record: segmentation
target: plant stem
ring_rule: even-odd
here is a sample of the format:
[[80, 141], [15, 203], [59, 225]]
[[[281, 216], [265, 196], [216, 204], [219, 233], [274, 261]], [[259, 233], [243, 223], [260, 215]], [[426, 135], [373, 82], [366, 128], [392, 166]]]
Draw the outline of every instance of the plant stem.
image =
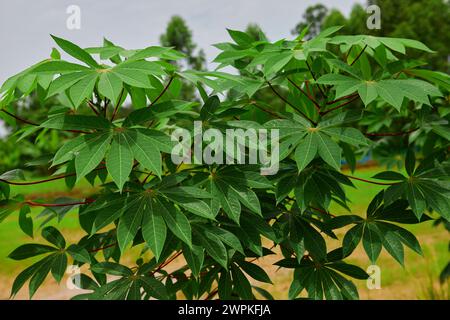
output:
[[[7, 114], [15, 119], [19, 121], [30, 125], [39, 127], [40, 125], [31, 121], [25, 119], [11, 113], [4, 109], [0, 109], [0, 111], [1, 111]], [[90, 132], [79, 130], [63, 130], [61, 131], [77, 133], [89, 134]]]
[[346, 102], [339, 105], [324, 112], [321, 112], [321, 116], [322, 114], [323, 116], [331, 112], [339, 109], [346, 106], [347, 105], [357, 100], [358, 98], [359, 97], [354, 97], [354, 98]]
[[13, 114], [4, 109], [0, 109], [0, 111], [1, 111], [7, 114], [17, 120], [27, 124], [35, 126], [39, 126], [39, 124], [37, 124], [28, 120], [21, 118], [20, 117]]
[[377, 182], [368, 180], [361, 178], [356, 177], [348, 175], [344, 175], [347, 177], [351, 179], [352, 179], [368, 183], [376, 185], [379, 185], [388, 186], [400, 184], [397, 182], [393, 183], [389, 183]]
[[338, 102], [352, 98], [356, 97], [359, 95], [356, 93], [354, 94], [345, 96], [340, 98], [326, 103], [327, 105], [331, 105]]
[[[0, 179], [0, 182], [3, 182], [12, 185], [16, 185], [20, 186], [31, 185], [39, 184], [53, 181], [66, 178], [67, 177], [75, 176], [77, 174], [75, 173], [70, 173], [72, 174], [68, 174], [52, 178], [41, 180], [30, 182], [14, 182], [2, 179]], [[106, 168], [105, 166], [94, 169], [93, 171], [96, 171], [101, 170]]]
[[211, 300], [218, 292], [218, 288], [215, 288], [215, 289], [211, 291], [207, 297], [206, 296], [205, 300]]
[[[317, 82], [317, 79], [310, 66], [307, 60], [306, 63], [306, 64], [309, 71], [315, 82]], [[323, 98], [326, 99], [326, 96], [324, 92], [318, 83], [317, 86]]]
[[362, 55], [365, 51], [368, 46], [369, 45], [365, 45], [365, 46], [354, 60], [350, 65], [353, 66], [356, 62]]
[[257, 101], [251, 101], [253, 102], [249, 103], [253, 105], [262, 111], [267, 113], [276, 118], [280, 119], [283, 118], [279, 116], [275, 113], [270, 110], [266, 109], [261, 106], [260, 106], [255, 102]]
[[43, 203], [39, 203], [31, 201], [25, 201], [24, 203], [34, 207], [65, 207], [69, 206], [82, 205], [89, 204], [95, 201], [96, 200], [89, 200], [82, 202], [66, 203], [62, 204], [58, 204], [54, 203], [55, 204]]
[[302, 111], [297, 107], [291, 103], [285, 98], [275, 90], [275, 89], [269, 81], [267, 81], [268, 84], [272, 91], [284, 102], [290, 106], [305, 117], [307, 120], [315, 126], [317, 123], [311, 119]]
[[321, 213], [328, 215], [332, 217], [336, 217], [336, 215], [332, 214], [331, 213], [326, 211], [319, 208], [313, 207], [309, 207], [312, 209]]
[[151, 106], [153, 105], [163, 96], [170, 86], [175, 76], [171, 76], [168, 82], [164, 88], [161, 92], [155, 99], [155, 100], [152, 101], [149, 106]]
[[122, 89], [118, 99], [117, 103], [115, 107], [111, 118], [111, 122], [113, 121], [118, 111], [120, 104], [122, 98], [124, 93], [124, 89]]
[[92, 111], [98, 116], [99, 116], [99, 112], [96, 109], [96, 107], [91, 100], [88, 100], [87, 102]]
[[152, 275], [153, 275], [169, 264], [173, 261], [179, 256], [182, 254], [182, 251], [179, 251], [175, 254], [170, 258], [169, 258], [158, 266], [151, 274]]
[[115, 242], [111, 244], [106, 246], [90, 250], [88, 251], [92, 253], [93, 253], [101, 251], [106, 249], [109, 248], [116, 246], [119, 243]]
[[309, 99], [314, 105], [318, 112], [320, 112], [320, 107], [316, 100], [306, 92], [299, 86], [293, 81], [291, 79], [287, 78], [288, 81], [293, 85]]

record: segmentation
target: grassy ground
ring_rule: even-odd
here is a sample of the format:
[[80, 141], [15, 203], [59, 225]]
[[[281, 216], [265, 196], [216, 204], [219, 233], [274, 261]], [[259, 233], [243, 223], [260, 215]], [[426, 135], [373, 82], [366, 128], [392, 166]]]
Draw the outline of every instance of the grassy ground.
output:
[[[423, 258], [406, 248], [405, 255], [405, 268], [401, 267], [394, 259], [383, 251], [377, 263], [381, 270], [381, 290], [368, 290], [365, 281], [357, 281], [362, 299], [421, 299], [440, 298], [448, 299], [449, 295], [448, 286], [444, 287], [440, 286], [437, 281], [439, 273], [450, 258], [447, 250], [448, 234], [442, 227], [435, 228], [430, 221], [422, 224], [408, 227], [418, 238], [424, 253]], [[7, 218], [0, 226], [0, 291], [0, 299], [8, 297], [11, 284], [18, 272], [30, 264], [32, 259], [18, 262], [8, 259], [7, 255], [16, 247], [27, 242], [40, 242], [40, 236], [31, 239], [20, 231], [16, 213]], [[268, 272], [276, 285], [262, 285], [278, 299], [286, 299], [292, 275], [289, 270], [278, 270], [272, 264], [281, 257], [273, 256], [259, 260], [259, 264]], [[355, 181], [356, 189], [347, 188], [347, 194], [352, 202], [351, 207], [353, 213], [364, 215], [368, 204], [381, 187], [361, 182]], [[50, 183], [25, 187], [13, 187], [13, 193], [24, 193], [30, 198], [40, 197], [45, 198], [52, 198], [68, 193], [62, 181], [55, 181]], [[45, 299], [62, 298], [69, 298], [75, 293], [62, 286], [58, 286], [50, 276], [41, 288], [35, 298]], [[74, 242], [84, 235], [79, 228], [76, 212], [69, 212], [58, 226], [68, 240]], [[370, 265], [369, 261], [360, 245], [348, 261], [364, 268]], [[355, 175], [364, 178], [370, 178], [379, 168], [359, 169]], [[87, 183], [75, 190], [73, 197], [81, 196], [93, 191]], [[336, 214], [346, 214], [345, 209], [334, 205], [330, 211]], [[339, 246], [339, 242], [328, 238], [328, 247], [333, 248]], [[27, 298], [26, 290], [22, 290], [18, 297]], [[344, 230], [337, 234], [341, 240]], [[33, 213], [38, 213], [40, 209], [33, 209]]]

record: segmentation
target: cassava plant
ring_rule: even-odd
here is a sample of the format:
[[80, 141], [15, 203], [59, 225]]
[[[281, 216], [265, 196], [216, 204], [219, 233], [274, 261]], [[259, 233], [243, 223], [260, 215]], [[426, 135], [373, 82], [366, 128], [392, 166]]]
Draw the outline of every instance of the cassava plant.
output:
[[[369, 277], [361, 267], [348, 263], [347, 259], [360, 244], [374, 264], [383, 248], [402, 265], [404, 261], [404, 246], [422, 254], [421, 247], [414, 234], [401, 226], [435, 219], [450, 219], [448, 95], [450, 80], [448, 75], [426, 69], [423, 62], [407, 59], [406, 52], [411, 50], [432, 51], [416, 40], [367, 36], [333, 36], [340, 27], [333, 27], [305, 41], [306, 29], [295, 40], [257, 41], [244, 32], [228, 30], [233, 42], [215, 45], [221, 52], [216, 58], [219, 67], [214, 71], [180, 71], [174, 62], [184, 56], [170, 48], [150, 47], [140, 50], [127, 50], [106, 40], [102, 47], [83, 49], [69, 41], [53, 37], [59, 47], [78, 62], [63, 61], [55, 48], [50, 57], [7, 80], [2, 87], [1, 114], [26, 124], [17, 134], [24, 140], [43, 132], [56, 130], [66, 141], [51, 159], [36, 164], [48, 170], [50, 177], [40, 180], [27, 181], [19, 169], [0, 175], [0, 220], [18, 211], [19, 226], [31, 237], [40, 229], [43, 241], [21, 245], [8, 258], [19, 260], [35, 257], [33, 263], [18, 275], [12, 287], [13, 297], [27, 281], [31, 298], [49, 273], [60, 283], [69, 264], [82, 267], [77, 284], [88, 291], [74, 298], [81, 299], [236, 299], [271, 298], [270, 292], [258, 286], [258, 282], [272, 283], [270, 277], [258, 264], [258, 259], [275, 253], [281, 256], [275, 266], [292, 269], [294, 277], [285, 298], [336, 299], [358, 299], [358, 291], [352, 279], [363, 280]], [[261, 164], [217, 163], [174, 163], [172, 155], [177, 142], [169, 136], [177, 128], [194, 130], [194, 121], [202, 121], [204, 128], [217, 128], [221, 133], [232, 127], [277, 130], [280, 138], [270, 142], [278, 145], [279, 171], [261, 176]], [[91, 196], [81, 199], [64, 198], [52, 200], [30, 199], [10, 191], [10, 185], [27, 185], [45, 183], [63, 178], [67, 186], [73, 188], [85, 178], [94, 186]], [[11, 106], [31, 94], [38, 94], [43, 105], [47, 99], [59, 99], [60, 104], [41, 114], [39, 123], [28, 122]], [[383, 186], [364, 212], [351, 212], [347, 195], [354, 187], [353, 180]], [[389, 165], [401, 163], [401, 171], [381, 171], [369, 180], [358, 178], [357, 159], [368, 154]], [[54, 222], [64, 219], [67, 214], [77, 214], [83, 238], [68, 244]], [[197, 87], [202, 103], [178, 100], [187, 81]], [[271, 121], [240, 120], [241, 115], [257, 110]], [[273, 92], [271, 99], [263, 102], [255, 98], [260, 90]], [[329, 209], [332, 204], [345, 208], [349, 214], [336, 215]], [[218, 71], [231, 66], [239, 70], [239, 75]], [[282, 110], [270, 108], [273, 100], [286, 105]], [[344, 161], [353, 173], [341, 170]], [[246, 154], [253, 146], [244, 142]]]

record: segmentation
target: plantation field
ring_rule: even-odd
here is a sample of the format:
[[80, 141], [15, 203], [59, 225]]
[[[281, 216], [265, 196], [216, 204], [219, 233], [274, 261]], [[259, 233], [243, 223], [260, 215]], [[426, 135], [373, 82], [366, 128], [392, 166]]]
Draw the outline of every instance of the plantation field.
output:
[[[431, 221], [420, 224], [406, 227], [415, 234], [422, 245], [424, 256], [420, 256], [408, 249], [405, 252], [405, 269], [385, 252], [382, 253], [377, 263], [381, 271], [381, 290], [368, 290], [365, 281], [356, 281], [362, 299], [449, 299], [449, 288], [440, 286], [438, 281], [439, 273], [450, 258], [448, 252], [448, 232], [441, 226], [434, 228]], [[40, 242], [38, 225], [35, 225], [35, 239], [31, 239], [19, 229], [16, 212], [0, 224], [0, 241], [3, 245], [0, 249], [0, 299], [8, 299], [11, 285], [15, 277], [20, 271], [31, 263], [32, 259], [21, 261], [14, 261], [7, 258], [8, 254], [18, 246], [27, 242]], [[292, 275], [288, 269], [278, 270], [272, 264], [281, 258], [273, 255], [260, 260], [259, 264], [266, 270], [273, 281], [274, 285], [262, 284], [264, 288], [271, 292], [276, 299], [286, 299], [288, 290]], [[352, 202], [350, 206], [354, 214], [364, 215], [368, 204], [373, 197], [382, 187], [354, 180], [357, 189], [347, 188], [347, 195]], [[13, 187], [11, 192], [25, 194], [28, 198], [33, 199], [37, 197], [49, 199], [60, 196], [69, 196], [63, 181], [61, 180], [44, 184], [25, 187]], [[64, 279], [59, 287], [52, 277], [48, 277], [44, 285], [35, 295], [35, 299], [66, 299], [71, 297], [75, 291], [67, 290]], [[83, 236], [79, 227], [75, 212], [69, 212], [59, 224], [60, 229], [68, 241], [76, 241]], [[370, 265], [369, 260], [360, 245], [348, 261], [364, 268]], [[69, 194], [75, 198], [85, 196], [92, 192], [92, 188], [87, 182]], [[355, 176], [367, 179], [379, 172], [380, 168], [362, 168], [357, 170]], [[345, 214], [346, 210], [333, 204], [330, 210], [333, 214]], [[328, 238], [328, 246], [332, 249], [338, 246], [339, 242]], [[28, 295], [25, 287], [17, 297], [26, 299]], [[345, 230], [337, 230], [338, 236], [341, 240]], [[33, 208], [33, 214], [40, 212], [41, 208]], [[139, 250], [132, 250], [131, 255], [138, 254]], [[129, 256], [124, 259], [131, 260], [135, 257]], [[174, 264], [183, 263], [181, 259]]]

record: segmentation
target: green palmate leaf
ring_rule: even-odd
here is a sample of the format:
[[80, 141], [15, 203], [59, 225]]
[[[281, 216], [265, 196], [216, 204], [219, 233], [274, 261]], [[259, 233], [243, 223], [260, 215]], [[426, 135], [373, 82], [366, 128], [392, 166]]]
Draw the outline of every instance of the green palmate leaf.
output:
[[349, 95], [355, 92], [359, 88], [361, 84], [361, 80], [346, 76], [338, 74], [329, 74], [321, 77], [317, 80], [317, 84], [334, 85], [336, 86], [336, 99]]
[[228, 259], [227, 250], [222, 242], [219, 237], [214, 234], [210, 232], [198, 232], [194, 235], [197, 237], [201, 244], [205, 249], [208, 254], [224, 268], [227, 269]]
[[3, 173], [0, 175], [0, 179], [7, 180], [25, 180], [24, 171], [20, 169], [14, 169]]
[[140, 61], [126, 61], [119, 64], [113, 69], [118, 70], [125, 70], [131, 72], [141, 72], [145, 73], [149, 75], [160, 76], [166, 75], [166, 74], [163, 67], [159, 64], [155, 62], [151, 61], [142, 60]]
[[367, 140], [363, 134], [358, 130], [354, 128], [339, 128], [333, 127], [335, 128], [329, 128], [323, 129], [323, 133], [324, 132], [342, 141], [354, 146], [368, 145]]
[[29, 284], [29, 292], [30, 300], [41, 285], [44, 281], [51, 269], [55, 258], [52, 254], [52, 256], [48, 257], [47, 256], [48, 260], [46, 263], [42, 264], [37, 268], [36, 268], [35, 272], [31, 277]]
[[223, 179], [233, 181], [233, 185], [234, 184], [244, 185], [251, 188], [258, 188], [263, 189], [272, 187], [272, 185], [268, 179], [260, 174], [260, 172], [239, 170], [235, 167], [230, 167], [221, 171], [220, 175]]
[[90, 100], [96, 83], [98, 79], [99, 75], [98, 73], [93, 73], [83, 78], [74, 85], [70, 87], [69, 92], [69, 96], [76, 109], [85, 99]]
[[241, 243], [238, 237], [229, 231], [224, 229], [218, 228], [213, 228], [215, 229], [210, 231], [215, 234], [222, 242], [239, 252], [243, 254], [245, 254]]
[[289, 240], [291, 244], [292, 248], [295, 253], [297, 257], [297, 260], [300, 264], [306, 250], [304, 241], [305, 243], [304, 235], [302, 231], [302, 228], [299, 228], [298, 225], [297, 221], [293, 219], [291, 219], [290, 223], [290, 227]]
[[306, 135], [306, 138], [299, 143], [296, 149], [295, 154], [295, 159], [297, 163], [298, 170], [301, 172], [314, 158], [317, 152], [318, 148], [318, 141], [317, 134], [311, 133]]
[[128, 245], [132, 242], [141, 226], [145, 210], [148, 202], [143, 199], [139, 199], [141, 200], [136, 202], [119, 218], [119, 224], [117, 228], [117, 240], [122, 253], [124, 252]]
[[367, 213], [367, 217], [372, 216], [375, 214], [377, 210], [381, 208], [382, 203], [383, 199], [384, 191], [382, 190], [374, 197], [370, 203], [366, 212]]
[[131, 61], [145, 59], [151, 57], [155, 57], [170, 60], [177, 60], [183, 58], [184, 56], [185, 55], [180, 52], [178, 52], [170, 48], [151, 46], [144, 49], [140, 50], [128, 58], [128, 61]]
[[318, 259], [323, 259], [326, 255], [327, 250], [326, 249], [326, 244], [324, 239], [319, 232], [312, 227], [308, 223], [301, 222], [299, 225], [302, 229], [304, 236], [304, 244], [310, 255]]
[[349, 264], [341, 262], [335, 262], [337, 263], [328, 264], [327, 266], [340, 272], [350, 276], [354, 278], [364, 280], [368, 278], [369, 276], [364, 270], [354, 265]]
[[389, 79], [377, 81], [371, 80], [362, 80], [338, 74], [327, 74], [318, 79], [318, 84], [334, 85], [336, 90], [336, 99], [352, 94], [357, 91], [363, 102], [366, 106], [379, 97], [399, 111], [405, 98], [424, 104], [429, 105], [430, 103], [428, 96], [440, 96], [441, 94], [435, 87], [423, 81], [414, 79]]
[[100, 94], [110, 99], [113, 105], [117, 105], [119, 97], [123, 88], [123, 84], [121, 79], [116, 75], [112, 72], [103, 72], [100, 76], [98, 83], [98, 89]]
[[358, 89], [358, 93], [365, 106], [367, 106], [372, 102], [378, 97], [378, 93], [377, 88], [375, 82], [371, 81], [366, 81], [366, 82], [359, 86]]
[[125, 196], [118, 197], [110, 195], [108, 195], [99, 198], [84, 211], [82, 212], [82, 216], [90, 214], [96, 216], [94, 220], [93, 225], [90, 225], [88, 229], [91, 228], [93, 233], [99, 230], [121, 217], [124, 213], [138, 202], [141, 201], [140, 195], [127, 197]]
[[408, 175], [411, 176], [413, 175], [415, 168], [416, 161], [415, 156], [415, 154], [412, 148], [409, 148], [405, 159], [405, 168], [406, 170]]
[[91, 259], [89, 254], [87, 250], [77, 245], [71, 244], [67, 249], [67, 253], [75, 260], [73, 261], [77, 261], [85, 263], [91, 263]]
[[11, 297], [14, 297], [22, 287], [25, 283], [26, 281], [30, 279], [36, 271], [37, 270], [43, 265], [47, 263], [49, 263], [50, 258], [52, 257], [47, 257], [35, 263], [21, 272], [16, 278], [12, 286], [11, 293]]
[[94, 68], [100, 68], [100, 65], [84, 50], [78, 46], [67, 40], [51, 35], [54, 40], [58, 45], [62, 49], [67, 53], [73, 57], [81, 61]]
[[295, 299], [305, 288], [307, 284], [307, 283], [313, 274], [314, 273], [314, 269], [309, 267], [302, 267], [304, 268], [299, 268], [295, 269], [294, 274], [294, 278], [288, 293], [289, 299]]
[[267, 76], [268, 75], [279, 72], [293, 57], [293, 53], [291, 51], [287, 51], [279, 54], [278, 55], [268, 59], [264, 66], [264, 72]]
[[179, 187], [175, 187], [161, 190], [162, 193], [169, 196], [189, 197], [193, 197], [206, 199], [211, 198], [211, 197], [210, 193], [202, 189], [196, 187], [186, 186], [177, 186]]
[[368, 223], [364, 225], [363, 238], [363, 246], [371, 262], [371, 263], [375, 263], [381, 251], [382, 247], [382, 241], [378, 235], [378, 231], [375, 225], [373, 224]]
[[88, 70], [90, 71], [84, 71], [74, 72], [62, 75], [53, 81], [51, 83], [48, 90], [47, 97], [48, 98], [56, 94], [59, 94], [63, 92], [74, 85], [76, 83], [88, 76], [93, 74], [93, 71]]
[[[405, 210], [408, 205], [408, 202], [401, 200], [394, 203], [375, 215], [376, 219], [379, 220], [390, 221], [405, 224], [415, 224], [426, 221], [433, 220], [430, 216], [423, 214], [419, 220], [415, 214], [412, 210]], [[399, 207], [398, 205], [401, 201], [403, 207]]]
[[[383, 229], [380, 230], [384, 233], [383, 234], [382, 243], [387, 252], [392, 256], [403, 266], [404, 264], [404, 251], [403, 247], [402, 242], [395, 232], [391, 232], [388, 230], [384, 232], [383, 231]], [[377, 226], [380, 227], [380, 225]]]
[[48, 246], [47, 245], [35, 244], [26, 244], [21, 246], [16, 249], [11, 253], [10, 253], [8, 257], [14, 260], [21, 260], [25, 259], [39, 255], [55, 251], [58, 250], [54, 247]]
[[398, 110], [400, 110], [403, 102], [403, 96], [401, 92], [398, 88], [392, 85], [380, 82], [377, 86], [377, 91], [379, 96], [388, 103]]
[[166, 195], [169, 199], [173, 201], [185, 209], [201, 217], [213, 220], [215, 218], [211, 211], [211, 209], [205, 201], [199, 200], [194, 197], [187, 197], [177, 196], [172, 194], [168, 194], [166, 190], [161, 192]]
[[84, 66], [77, 64], [64, 61], [54, 60], [56, 61], [50, 61], [43, 63], [32, 69], [32, 72], [37, 73], [47, 73], [52, 74], [72, 72], [79, 71], [87, 72], [91, 71], [90, 69]]
[[343, 299], [338, 287], [333, 280], [327, 269], [323, 269], [319, 271], [322, 284], [322, 286], [327, 289], [324, 289], [324, 293], [325, 299], [330, 300], [341, 300]]
[[229, 272], [221, 272], [220, 277], [218, 283], [218, 292], [219, 298], [224, 300], [226, 299], [230, 299], [232, 296], [232, 284], [231, 273]]
[[107, 120], [103, 118], [93, 116], [79, 115], [66, 115], [62, 114], [51, 117], [43, 123], [42, 122], [41, 127], [46, 128], [64, 130], [78, 130], [101, 129], [105, 130], [110, 128], [111, 124]]
[[325, 135], [321, 133], [317, 134], [318, 148], [318, 153], [323, 160], [336, 169], [340, 171], [341, 161], [341, 149], [338, 144]]
[[142, 223], [142, 234], [144, 239], [155, 256], [155, 257], [158, 262], [166, 240], [167, 232], [167, 227], [165, 222], [160, 212], [156, 210], [153, 210], [153, 202], [149, 201], [145, 210]]
[[130, 88], [129, 90], [133, 106], [137, 109], [141, 108], [145, 108], [147, 105], [147, 97], [145, 93], [145, 89], [141, 88], [131, 87]]
[[423, 194], [421, 190], [415, 185], [411, 183], [408, 183], [406, 189], [406, 195], [411, 208], [416, 215], [419, 220], [426, 209], [426, 202]]
[[127, 267], [118, 263], [110, 262], [99, 262], [101, 263], [94, 264], [91, 268], [91, 270], [95, 272], [113, 275], [118, 276], [129, 276], [133, 274], [133, 273], [130, 268]]
[[341, 291], [342, 295], [347, 299], [352, 300], [356, 300], [359, 298], [357, 289], [355, 285], [350, 281], [346, 279], [337, 273], [335, 272], [330, 272], [330, 275], [333, 279]]
[[[407, 246], [418, 254], [423, 255], [421, 247], [416, 237], [410, 232], [409, 231], [398, 226], [393, 224], [383, 222], [379, 222], [378, 224], [377, 222], [378, 227], [385, 232], [390, 232], [391, 236], [389, 237], [394, 237], [401, 241], [403, 244]], [[398, 245], [394, 246], [398, 248]]]
[[214, 116], [214, 114], [217, 110], [220, 104], [220, 100], [217, 96], [213, 96], [208, 98], [208, 99], [205, 103], [200, 112], [200, 115], [203, 121], [207, 120]]
[[62, 249], [65, 248], [66, 244], [65, 240], [61, 233], [55, 228], [55, 227], [49, 226], [42, 229], [42, 237], [48, 241], [49, 242], [53, 244], [57, 247]]
[[183, 243], [183, 254], [190, 269], [191, 269], [192, 273], [195, 277], [199, 276], [203, 265], [204, 259], [204, 248], [200, 246], [194, 245], [193, 244], [192, 249]]
[[376, 179], [385, 180], [390, 180], [399, 181], [404, 180], [407, 178], [400, 173], [392, 171], [384, 171], [373, 176], [372, 178]]
[[247, 47], [251, 45], [254, 40], [251, 36], [246, 33], [236, 30], [227, 29], [227, 31], [230, 36], [235, 42], [237, 44], [243, 47]]
[[154, 210], [158, 210], [161, 214], [169, 229], [173, 234], [185, 243], [190, 247], [192, 246], [192, 232], [191, 227], [189, 221], [183, 213], [174, 206], [166, 201], [161, 201], [156, 201], [154, 206]]
[[104, 133], [98, 135], [97, 139], [86, 142], [85, 145], [79, 152], [75, 159], [75, 166], [77, 178], [77, 181], [81, 180], [81, 179], [97, 167], [98, 165], [103, 159], [109, 146], [112, 136], [108, 133]]
[[253, 296], [252, 289], [251, 285], [247, 278], [242, 271], [238, 268], [234, 266], [232, 268], [232, 273], [234, 284], [234, 289], [239, 295], [242, 299], [247, 300], [253, 300]]
[[84, 147], [86, 142], [92, 139], [97, 139], [99, 134], [91, 134], [89, 135], [79, 136], [73, 139], [66, 142], [56, 153], [53, 159], [52, 167], [70, 160], [74, 158], [78, 151]]
[[306, 289], [308, 293], [308, 298], [315, 300], [319, 300], [323, 299], [323, 289], [322, 278], [323, 278], [321, 270], [315, 270], [310, 279], [306, 285]]
[[224, 183], [220, 181], [214, 181], [214, 187], [212, 191], [213, 196], [218, 198], [223, 209], [232, 220], [239, 224], [240, 221], [241, 207], [239, 200], [236, 194]]
[[118, 187], [121, 192], [123, 187], [131, 172], [133, 164], [133, 155], [131, 147], [129, 143], [124, 134], [116, 134], [113, 139], [110, 150], [106, 158], [106, 166], [109, 173]]
[[255, 264], [244, 261], [240, 261], [238, 264], [246, 274], [247, 274], [254, 279], [259, 281], [268, 283], [272, 283], [272, 282], [266, 272], [260, 267]]
[[137, 87], [142, 88], [153, 88], [147, 74], [141, 71], [135, 71], [119, 68], [121, 69], [114, 68], [113, 70], [115, 75], [128, 85]]
[[142, 286], [146, 292], [147, 293], [151, 296], [161, 300], [167, 300], [168, 296], [166, 288], [162, 283], [154, 278], [148, 277], [141, 277], [140, 280], [142, 282]]
[[30, 218], [31, 211], [29, 206], [25, 206], [21, 208], [19, 215], [19, 225], [21, 229], [23, 232], [31, 237], [33, 237], [33, 221], [31, 217]]
[[355, 249], [361, 240], [363, 235], [363, 225], [357, 225], [353, 227], [345, 234], [343, 241], [343, 255], [346, 256], [350, 255]]
[[60, 253], [55, 255], [51, 268], [51, 272], [55, 280], [59, 283], [60, 283], [66, 271], [67, 267], [67, 257], [65, 253]]
[[260, 203], [258, 198], [256, 194], [252, 190], [245, 187], [243, 187], [235, 185], [230, 185], [230, 190], [231, 188], [232, 192], [236, 194], [240, 202], [246, 207], [252, 211], [260, 216], [262, 216]]
[[450, 221], [450, 199], [448, 190], [444, 193], [439, 193], [435, 190], [440, 190], [439, 185], [435, 184], [431, 184], [421, 183], [419, 186], [427, 202], [431, 207], [434, 210], [440, 214], [444, 218], [448, 221]]
[[[175, 145], [173, 141], [171, 141], [171, 138], [164, 133], [160, 131], [149, 129], [145, 129], [139, 128], [141, 129], [136, 129], [137, 133], [140, 134], [144, 135], [146, 137], [142, 137], [142, 139], [146, 139], [152, 142], [152, 143], [157, 148], [163, 152], [167, 153], [171, 153], [172, 151], [173, 146]], [[137, 138], [141, 140], [141, 137]]]
[[158, 175], [161, 176], [161, 166], [162, 166], [160, 150], [158, 147], [158, 142], [149, 135], [144, 134], [145, 131], [140, 131], [136, 130], [125, 133], [130, 144], [130, 147], [136, 160], [142, 165]]

